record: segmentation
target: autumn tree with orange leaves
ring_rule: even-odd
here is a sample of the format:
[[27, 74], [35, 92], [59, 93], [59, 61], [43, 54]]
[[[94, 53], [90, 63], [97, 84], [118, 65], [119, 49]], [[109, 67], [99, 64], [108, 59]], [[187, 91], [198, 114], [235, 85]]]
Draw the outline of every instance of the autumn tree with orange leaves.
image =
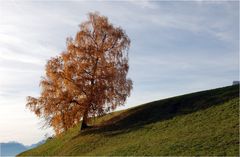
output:
[[130, 94], [132, 87], [132, 81], [127, 76], [129, 67], [128, 62], [128, 52], [130, 44], [130, 40], [124, 31], [119, 27], [115, 27], [109, 22], [107, 17], [99, 15], [98, 13], [89, 13], [88, 20], [80, 25], [80, 30], [76, 35], [75, 39], [69, 38], [67, 40], [67, 50], [60, 55], [49, 60], [46, 65], [46, 73], [40, 83], [41, 89], [40, 97], [36, 98], [32, 97], [27, 97], [27, 107], [37, 115], [45, 120], [47, 126], [52, 126], [57, 134], [61, 133], [78, 124], [82, 120], [81, 129], [88, 127], [88, 121], [89, 117], [98, 116], [113, 110], [118, 106], [123, 105]]

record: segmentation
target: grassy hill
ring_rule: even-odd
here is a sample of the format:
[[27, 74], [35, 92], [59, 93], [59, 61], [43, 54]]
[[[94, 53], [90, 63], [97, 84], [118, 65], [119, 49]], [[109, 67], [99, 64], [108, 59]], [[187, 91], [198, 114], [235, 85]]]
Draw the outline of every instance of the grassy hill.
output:
[[126, 155], [130, 156], [135, 155], [169, 155], [173, 156], [180, 155], [219, 155], [223, 156], [228, 155], [238, 156], [239, 152], [239, 86], [231, 86], [227, 87], [204, 91], [175, 97], [149, 103], [123, 111], [115, 112], [93, 120], [99, 127], [86, 130], [80, 133], [78, 126], [56, 138], [49, 140], [44, 144], [38, 147], [20, 154], [20, 156], [46, 155], [50, 156], [65, 155], [81, 155], [85, 156], [96, 155], [116, 155], [121, 156]]

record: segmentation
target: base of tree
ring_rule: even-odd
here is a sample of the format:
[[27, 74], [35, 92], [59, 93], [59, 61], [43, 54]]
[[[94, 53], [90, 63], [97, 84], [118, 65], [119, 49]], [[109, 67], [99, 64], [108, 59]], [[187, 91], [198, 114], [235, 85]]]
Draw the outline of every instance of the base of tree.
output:
[[89, 128], [93, 127], [86, 124], [87, 123], [82, 122], [81, 129], [79, 130], [83, 130]]

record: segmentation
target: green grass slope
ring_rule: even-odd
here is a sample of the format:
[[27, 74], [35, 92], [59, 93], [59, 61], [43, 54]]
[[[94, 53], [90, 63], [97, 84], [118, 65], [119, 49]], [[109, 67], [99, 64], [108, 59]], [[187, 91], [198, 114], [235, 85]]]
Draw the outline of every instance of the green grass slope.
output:
[[19, 154], [19, 156], [31, 156], [38, 155], [42, 156], [73, 155], [89, 156], [96, 155], [115, 155], [122, 156], [126, 155], [130, 156], [137, 155], [160, 155], [158, 156], [169, 155], [173, 156], [180, 155], [232, 155], [237, 156], [239, 153], [239, 86], [230, 86], [228, 87], [220, 88], [206, 91], [189, 94], [157, 101], [126, 110], [112, 113], [96, 119], [95, 122], [100, 127], [86, 130], [80, 133], [78, 127], [73, 128], [59, 137], [49, 140], [44, 144], [31, 150]]

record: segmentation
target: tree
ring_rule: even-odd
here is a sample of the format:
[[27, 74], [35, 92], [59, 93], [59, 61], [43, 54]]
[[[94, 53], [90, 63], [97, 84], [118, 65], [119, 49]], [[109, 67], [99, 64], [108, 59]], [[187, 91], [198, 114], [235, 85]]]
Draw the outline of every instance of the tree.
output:
[[59, 56], [50, 59], [46, 65], [46, 76], [41, 80], [40, 85], [42, 89], [40, 97], [36, 98], [32, 97], [27, 97], [27, 107], [38, 116], [44, 118], [46, 125], [54, 127], [56, 133], [58, 134], [72, 127], [77, 124], [82, 120], [82, 129], [88, 127], [88, 118], [91, 117], [101, 115], [107, 112], [114, 110], [117, 106], [124, 105], [127, 97], [130, 96], [130, 92], [132, 88], [132, 81], [127, 76], [129, 67], [128, 62], [128, 52], [130, 44], [130, 40], [124, 31], [119, 27], [115, 27], [109, 22], [107, 17], [101, 16], [97, 13], [89, 13], [88, 20], [80, 25], [80, 30], [76, 35], [75, 39], [69, 38], [67, 40], [67, 49]]

